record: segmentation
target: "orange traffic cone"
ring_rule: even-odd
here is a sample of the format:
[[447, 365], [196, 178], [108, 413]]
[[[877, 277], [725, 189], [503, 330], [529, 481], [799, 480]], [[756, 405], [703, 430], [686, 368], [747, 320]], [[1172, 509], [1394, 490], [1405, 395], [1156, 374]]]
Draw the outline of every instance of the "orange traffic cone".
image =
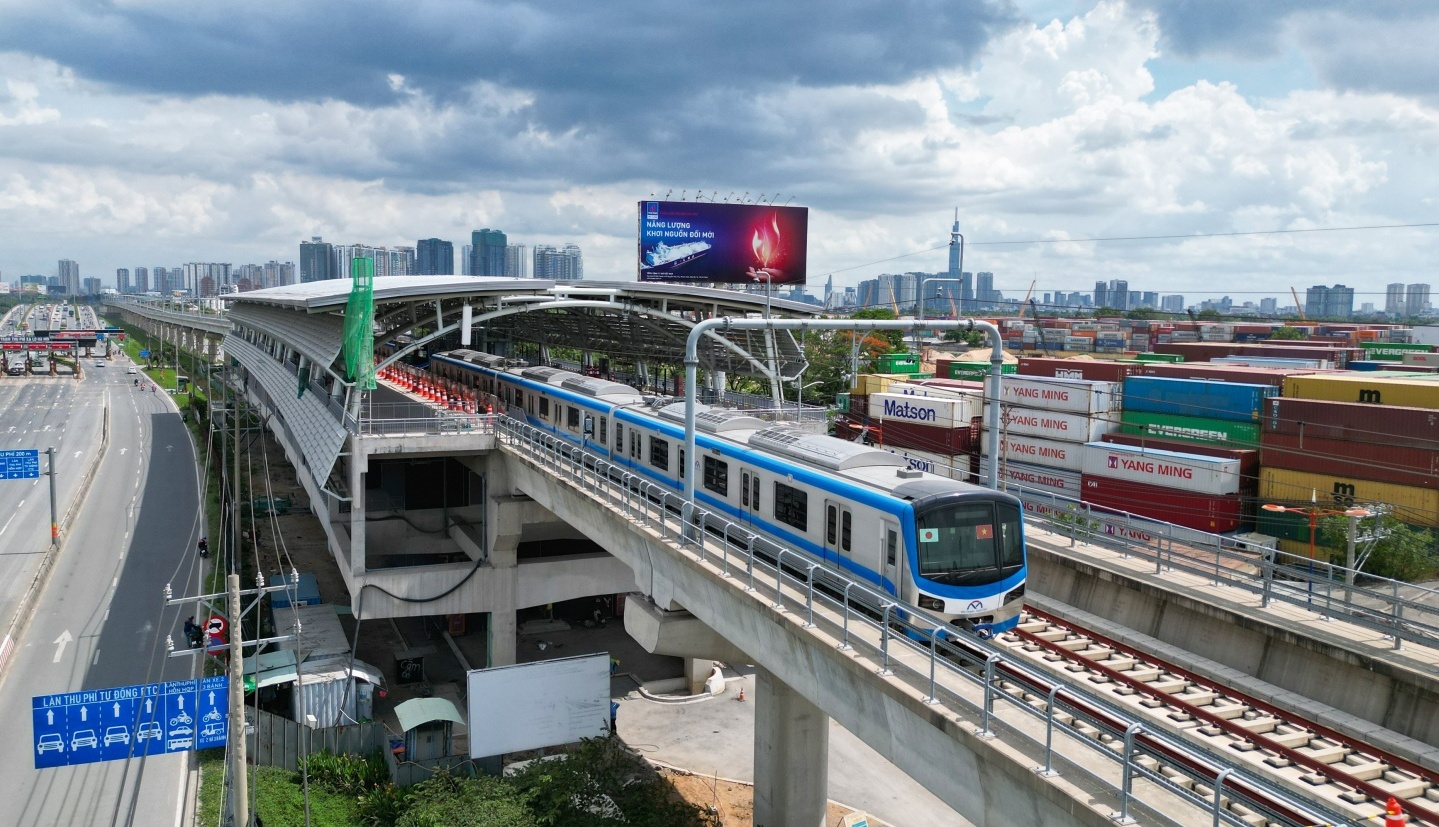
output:
[[1384, 821], [1384, 827], [1404, 827], [1406, 820], [1401, 806], [1395, 797], [1390, 797], [1386, 803]]
[[[737, 700], [742, 702], [746, 700], [745, 695], [744, 686], [740, 686], [739, 692]], [[1388, 825], [1385, 826], [1388, 827]]]

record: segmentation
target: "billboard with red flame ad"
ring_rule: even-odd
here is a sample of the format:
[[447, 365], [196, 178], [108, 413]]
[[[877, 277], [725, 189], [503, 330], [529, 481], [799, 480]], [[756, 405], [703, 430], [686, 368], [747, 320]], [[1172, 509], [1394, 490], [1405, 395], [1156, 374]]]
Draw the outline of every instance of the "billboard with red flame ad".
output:
[[806, 278], [808, 208], [802, 207], [701, 202], [643, 201], [639, 203], [639, 281], [804, 285]]

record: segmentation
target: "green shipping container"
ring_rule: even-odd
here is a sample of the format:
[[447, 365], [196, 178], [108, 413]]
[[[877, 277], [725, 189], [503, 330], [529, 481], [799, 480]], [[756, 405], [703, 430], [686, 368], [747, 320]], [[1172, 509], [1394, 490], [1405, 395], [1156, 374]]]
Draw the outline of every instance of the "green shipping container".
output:
[[[968, 363], [952, 362], [950, 366], [950, 374], [948, 378], [952, 379], [974, 381], [981, 381], [990, 374], [991, 366], [987, 363]], [[1001, 374], [1015, 374], [1017, 370], [1017, 364], [1002, 364], [1001, 369]]]
[[1237, 422], [1207, 418], [1125, 411], [1122, 415], [1121, 433], [1143, 435], [1198, 443], [1215, 444], [1234, 449], [1257, 449], [1260, 442], [1260, 427], [1257, 423]]
[[1359, 343], [1365, 351], [1366, 360], [1379, 361], [1401, 361], [1405, 352], [1432, 352], [1433, 348], [1429, 344], [1411, 343], [1398, 343], [1366, 341]]
[[846, 392], [837, 393], [836, 400], [836, 408], [839, 412], [848, 413], [850, 409], [850, 393]]
[[913, 354], [903, 353], [891, 353], [877, 356], [876, 361], [877, 372], [893, 374], [914, 374], [920, 371], [919, 358]]
[[1256, 510], [1257, 516], [1256, 532], [1286, 540], [1309, 542], [1309, 521], [1307, 515], [1293, 512], [1271, 512], [1260, 508]]
[[1139, 362], [1154, 363], [1154, 362], [1165, 363], [1180, 363], [1185, 361], [1183, 356], [1178, 354], [1164, 354], [1148, 352], [1136, 354], [1135, 360]]

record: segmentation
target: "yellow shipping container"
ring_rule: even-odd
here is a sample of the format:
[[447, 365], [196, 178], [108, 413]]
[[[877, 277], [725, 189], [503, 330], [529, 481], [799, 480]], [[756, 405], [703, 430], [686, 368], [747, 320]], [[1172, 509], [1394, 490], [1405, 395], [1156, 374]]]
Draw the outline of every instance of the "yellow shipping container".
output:
[[1410, 378], [1385, 379], [1373, 372], [1354, 372], [1355, 375], [1341, 374], [1320, 374], [1289, 376], [1284, 379], [1283, 396], [1288, 397], [1356, 403], [1365, 403], [1430, 408], [1439, 408], [1439, 382]]
[[857, 377], [857, 385], [851, 389], [851, 394], [869, 395], [888, 392], [889, 386], [897, 382], [906, 382], [915, 380], [914, 374], [862, 374]]
[[1382, 482], [1272, 468], [1262, 468], [1260, 472], [1259, 493], [1261, 501], [1278, 503], [1307, 502], [1314, 496], [1320, 508], [1346, 508], [1353, 504], [1380, 502], [1392, 504], [1394, 517], [1410, 525], [1439, 526], [1439, 490], [1396, 485]]

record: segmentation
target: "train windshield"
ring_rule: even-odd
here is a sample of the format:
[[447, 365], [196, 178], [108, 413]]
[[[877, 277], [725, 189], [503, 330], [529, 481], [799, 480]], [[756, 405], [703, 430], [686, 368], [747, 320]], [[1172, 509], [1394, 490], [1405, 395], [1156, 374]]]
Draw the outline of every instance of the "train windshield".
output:
[[951, 585], [981, 585], [1001, 581], [1024, 566], [1024, 549], [1019, 508], [1011, 503], [990, 500], [968, 501], [946, 504], [917, 514], [918, 563], [920, 576], [936, 582]]

